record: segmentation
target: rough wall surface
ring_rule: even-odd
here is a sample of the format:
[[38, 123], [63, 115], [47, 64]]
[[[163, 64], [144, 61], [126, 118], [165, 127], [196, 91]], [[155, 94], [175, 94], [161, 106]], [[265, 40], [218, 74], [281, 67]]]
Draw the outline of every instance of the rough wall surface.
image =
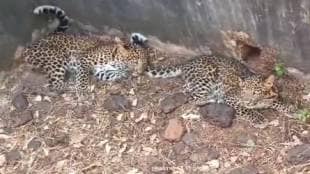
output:
[[260, 45], [269, 45], [280, 50], [281, 56], [290, 66], [294, 66], [305, 71], [310, 72], [310, 49], [308, 48], [310, 44], [310, 0], [267, 0], [261, 1], [239, 0], [179, 0], [175, 1], [159, 0], [70, 0], [63, 1], [59, 0], [48, 1], [30, 0], [25, 1], [17, 0], [0, 0], [0, 26], [0, 56], [1, 69], [8, 67], [10, 60], [17, 45], [26, 43], [30, 41], [32, 31], [38, 22], [38, 18], [32, 17], [31, 12], [35, 6], [43, 4], [53, 4], [62, 7], [72, 18], [100, 29], [104, 26], [108, 26], [129, 31], [138, 31], [148, 34], [158, 36], [161, 40], [175, 43], [182, 44], [196, 48], [204, 45], [208, 45], [212, 48], [221, 48], [221, 43], [220, 30], [234, 30], [248, 32]]

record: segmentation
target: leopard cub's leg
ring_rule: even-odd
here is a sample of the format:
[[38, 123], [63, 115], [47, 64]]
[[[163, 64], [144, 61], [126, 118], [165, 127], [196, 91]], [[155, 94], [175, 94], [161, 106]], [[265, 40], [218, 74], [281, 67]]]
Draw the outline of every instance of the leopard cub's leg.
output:
[[76, 79], [76, 89], [79, 93], [83, 93], [86, 92], [89, 86], [90, 76], [89, 68], [86, 66], [82, 65], [77, 68]]
[[297, 107], [296, 107], [292, 105], [286, 105], [283, 103], [279, 101], [275, 101], [277, 102], [273, 102], [270, 108], [275, 110], [280, 113], [285, 115], [286, 116], [290, 118], [295, 118], [294, 113], [295, 112], [297, 111]]
[[266, 122], [266, 120], [263, 114], [258, 111], [259, 110], [253, 109], [249, 109], [242, 106], [238, 106], [240, 107], [234, 107], [234, 108], [236, 112], [236, 117], [250, 122], [251, 123], [255, 125], [257, 124], [261, 124]]
[[258, 111], [260, 110], [254, 109], [250, 109], [243, 106], [239, 104], [238, 99], [234, 98], [235, 97], [230, 97], [226, 96], [225, 99], [225, 104], [226, 104], [234, 108], [235, 112], [235, 116], [238, 118], [248, 121], [251, 123], [255, 125], [257, 124], [261, 124], [266, 122], [266, 120], [263, 114]]
[[48, 79], [49, 87], [51, 90], [59, 92], [63, 92], [64, 91], [66, 87], [65, 80], [66, 69], [60, 63], [59, 65], [55, 65], [54, 68], [47, 68], [48, 70], [47, 75]]

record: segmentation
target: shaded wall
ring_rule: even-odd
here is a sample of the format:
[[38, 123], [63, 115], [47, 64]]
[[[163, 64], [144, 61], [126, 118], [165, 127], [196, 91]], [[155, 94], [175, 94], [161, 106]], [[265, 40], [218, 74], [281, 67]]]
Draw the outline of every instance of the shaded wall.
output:
[[193, 47], [198, 47], [202, 45], [207, 45], [213, 48], [220, 47], [221, 39], [219, 34], [219, 30], [239, 30], [247, 32], [253, 36], [259, 44], [266, 45], [270, 45], [280, 50], [281, 56], [289, 65], [297, 67], [302, 70], [310, 72], [310, 49], [308, 48], [310, 44], [310, 0], [266, 0], [262, 1], [242, 0], [134, 0], [53, 0], [48, 1], [40, 0], [29, 0], [25, 1], [17, 0], [0, 0], [0, 58], [1, 68], [6, 67], [9, 63], [15, 48], [19, 44], [28, 42], [31, 37], [31, 33], [35, 26], [38, 26], [38, 18], [32, 17], [31, 12], [34, 7], [41, 4], [52, 4], [60, 6], [69, 14], [71, 18], [76, 19], [83, 23], [92, 25], [99, 29], [106, 25], [112, 27], [129, 31], [139, 31], [144, 33], [158, 36], [162, 41], [168, 41]]

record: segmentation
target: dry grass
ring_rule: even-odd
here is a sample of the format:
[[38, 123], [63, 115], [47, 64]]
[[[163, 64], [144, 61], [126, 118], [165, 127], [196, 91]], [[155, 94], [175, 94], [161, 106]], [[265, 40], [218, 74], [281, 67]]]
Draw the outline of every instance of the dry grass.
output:
[[[224, 173], [233, 168], [252, 164], [265, 173], [294, 173], [306, 171], [307, 165], [292, 166], [286, 162], [286, 151], [294, 145], [310, 141], [309, 126], [294, 120], [290, 120], [269, 112], [265, 113], [271, 122], [267, 128], [261, 129], [253, 128], [246, 121], [235, 120], [233, 127], [226, 129], [215, 127], [200, 119], [194, 119], [183, 120], [187, 130], [187, 134], [193, 135], [192, 145], [185, 144], [185, 140], [174, 143], [165, 141], [161, 136], [169, 118], [180, 117], [185, 114], [195, 114], [195, 107], [189, 102], [170, 114], [161, 113], [158, 105], [159, 101], [167, 95], [181, 90], [182, 82], [176, 79], [170, 81], [150, 80], [145, 77], [134, 78], [121, 83], [103, 86], [97, 86], [90, 95], [82, 100], [77, 99], [75, 93], [70, 93], [60, 96], [46, 95], [44, 84], [47, 82], [38, 75], [30, 72], [24, 65], [19, 68], [6, 73], [6, 77], [0, 90], [1, 99], [0, 146], [0, 173], [6, 174], [15, 173], [87, 173], [126, 174], [151, 173], [157, 170], [175, 173], [202, 173], [206, 166], [206, 162], [190, 160], [190, 155], [202, 148], [211, 148], [219, 153], [220, 166], [214, 173]], [[18, 89], [27, 94], [30, 105], [28, 109], [33, 111], [34, 117], [32, 121], [23, 126], [10, 128], [9, 123], [11, 113], [14, 109], [11, 103], [12, 96]], [[103, 106], [104, 101], [111, 93], [124, 95], [132, 101], [138, 103], [128, 112], [108, 112]], [[21, 158], [16, 161], [3, 161], [3, 155], [16, 148], [21, 154]], [[35, 141], [40, 142], [40, 146], [28, 145]], [[37, 83], [33, 83], [34, 78]]]

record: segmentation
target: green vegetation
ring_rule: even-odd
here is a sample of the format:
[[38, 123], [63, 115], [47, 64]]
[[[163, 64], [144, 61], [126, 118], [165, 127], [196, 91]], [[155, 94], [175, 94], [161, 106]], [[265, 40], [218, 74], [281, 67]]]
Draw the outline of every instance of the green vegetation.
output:
[[279, 63], [275, 65], [275, 74], [279, 77], [283, 77], [286, 73], [287, 71], [283, 63]]
[[303, 110], [299, 110], [298, 115], [299, 120], [304, 121], [302, 122], [306, 122], [310, 121], [310, 110], [308, 109], [301, 109]]

